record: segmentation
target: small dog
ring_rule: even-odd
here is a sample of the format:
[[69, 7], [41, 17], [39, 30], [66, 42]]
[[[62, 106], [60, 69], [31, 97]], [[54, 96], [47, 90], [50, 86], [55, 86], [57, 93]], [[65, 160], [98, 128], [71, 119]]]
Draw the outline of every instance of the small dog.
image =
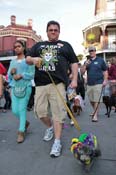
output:
[[79, 138], [73, 138], [71, 144], [71, 151], [76, 159], [80, 162], [81, 162], [85, 169], [88, 171], [91, 166], [93, 162], [95, 157], [101, 156], [101, 152], [99, 148], [97, 137], [91, 133], [90, 134], [86, 133], [82, 133], [84, 134], [81, 134]]
[[73, 100], [73, 103], [71, 105], [71, 109], [74, 115], [75, 114], [80, 115], [81, 111], [83, 111], [84, 107], [84, 102], [81, 96], [80, 95], [76, 95]]
[[116, 87], [114, 86], [111, 87], [110, 85], [107, 85], [104, 90], [103, 95], [103, 103], [105, 104], [106, 108], [107, 111], [105, 115], [108, 115], [106, 116], [110, 117], [110, 115], [112, 107], [115, 107], [115, 113], [116, 111], [116, 88], [115, 90]]
[[[85, 106], [84, 105], [84, 101], [80, 95], [75, 94], [75, 96], [72, 96], [74, 97], [69, 100], [69, 97], [67, 103], [67, 104], [72, 113], [75, 118], [77, 116], [75, 115], [80, 115], [80, 114], [83, 110]], [[70, 123], [72, 125], [74, 125], [74, 123], [72, 119]], [[67, 114], [70, 119], [71, 119], [68, 113]]]
[[[80, 112], [83, 110], [84, 106], [84, 102], [81, 96], [76, 94], [76, 90], [70, 87], [68, 87], [67, 90], [67, 105], [72, 113], [74, 117], [76, 117], [75, 114], [80, 115]], [[72, 125], [74, 125], [74, 123], [72, 119], [70, 123]], [[67, 112], [67, 116], [71, 119], [69, 114]]]
[[110, 117], [111, 110], [114, 105], [115, 109], [115, 113], [116, 111], [116, 96], [112, 95], [110, 97], [108, 96], [103, 96], [103, 103], [105, 104], [106, 108], [107, 111], [105, 115], [108, 115], [106, 116]]

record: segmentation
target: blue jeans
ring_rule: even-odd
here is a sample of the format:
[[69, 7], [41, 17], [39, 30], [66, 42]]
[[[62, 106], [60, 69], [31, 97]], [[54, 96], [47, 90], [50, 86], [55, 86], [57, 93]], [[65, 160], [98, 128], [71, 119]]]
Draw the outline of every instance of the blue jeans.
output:
[[31, 95], [32, 87], [27, 87], [26, 90], [26, 94], [23, 98], [19, 98], [14, 95], [13, 90], [13, 89], [11, 90], [12, 104], [12, 111], [15, 116], [19, 119], [19, 131], [24, 132], [25, 130], [26, 119], [27, 111], [27, 107], [30, 96]]

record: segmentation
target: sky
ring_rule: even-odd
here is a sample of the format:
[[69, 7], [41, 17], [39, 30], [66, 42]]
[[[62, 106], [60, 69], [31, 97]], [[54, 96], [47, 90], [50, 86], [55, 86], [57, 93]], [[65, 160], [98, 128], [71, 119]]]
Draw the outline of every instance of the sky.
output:
[[95, 4], [95, 0], [43, 0], [0, 0], [0, 25], [2, 25], [6, 26], [10, 24], [10, 16], [15, 14], [16, 18], [16, 23], [19, 24], [27, 25], [28, 18], [33, 20], [33, 28], [37, 33], [37, 34], [42, 36], [43, 40], [47, 40], [46, 29], [47, 22], [51, 20], [55, 20], [59, 22], [61, 26], [61, 31], [59, 39], [69, 42], [72, 46], [76, 54], [83, 54], [83, 45], [82, 47], [83, 37], [82, 30], [86, 27], [93, 21], [94, 17]]

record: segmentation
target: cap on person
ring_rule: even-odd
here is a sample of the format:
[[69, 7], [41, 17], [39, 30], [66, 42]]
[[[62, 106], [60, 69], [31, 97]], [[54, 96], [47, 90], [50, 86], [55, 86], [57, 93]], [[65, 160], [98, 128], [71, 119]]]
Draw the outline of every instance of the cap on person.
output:
[[92, 51], [96, 51], [96, 47], [95, 46], [91, 46], [88, 48], [88, 52]]

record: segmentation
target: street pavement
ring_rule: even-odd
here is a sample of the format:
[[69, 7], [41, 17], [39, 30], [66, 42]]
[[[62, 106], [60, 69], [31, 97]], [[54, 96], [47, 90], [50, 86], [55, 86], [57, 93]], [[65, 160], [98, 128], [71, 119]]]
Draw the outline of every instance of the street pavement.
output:
[[[4, 113], [0, 112], [0, 175], [60, 175], [83, 175], [87, 174], [92, 175], [116, 175], [116, 113], [112, 110], [110, 119], [104, 115], [106, 111], [104, 104], [100, 104], [99, 121], [97, 122], [91, 122], [91, 117], [88, 115], [92, 112], [92, 108], [91, 108], [87, 98], [86, 99], [86, 107], [85, 109], [77, 119], [81, 128], [80, 132], [69, 124], [70, 122], [68, 118], [66, 120], [66, 125], [63, 130], [62, 141], [63, 146], [62, 155], [57, 158], [50, 158], [49, 154], [53, 141], [45, 142], [42, 139], [46, 128], [34, 115], [33, 111], [27, 113], [27, 117], [31, 124], [26, 137], [25, 141], [21, 144], [16, 143], [17, 134], [18, 122], [14, 116], [12, 115], [11, 111]], [[85, 132], [90, 132], [96, 135], [99, 141], [100, 147], [102, 154], [95, 162], [88, 173], [84, 171], [84, 170], [70, 151], [71, 138], [76, 137]]]

